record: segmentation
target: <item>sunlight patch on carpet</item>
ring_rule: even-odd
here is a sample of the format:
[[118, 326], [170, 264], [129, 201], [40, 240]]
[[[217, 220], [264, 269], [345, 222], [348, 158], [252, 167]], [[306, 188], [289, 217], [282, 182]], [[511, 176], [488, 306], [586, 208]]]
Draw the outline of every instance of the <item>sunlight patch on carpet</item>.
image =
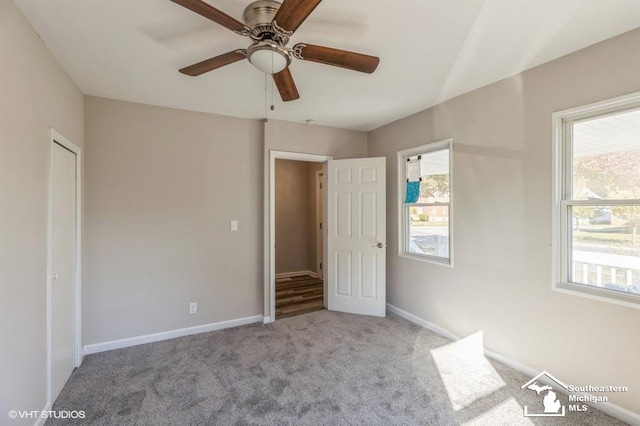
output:
[[483, 338], [482, 332], [477, 332], [456, 342], [431, 350], [431, 354], [454, 411], [458, 411], [469, 406], [478, 400], [485, 397], [507, 385], [484, 355]]

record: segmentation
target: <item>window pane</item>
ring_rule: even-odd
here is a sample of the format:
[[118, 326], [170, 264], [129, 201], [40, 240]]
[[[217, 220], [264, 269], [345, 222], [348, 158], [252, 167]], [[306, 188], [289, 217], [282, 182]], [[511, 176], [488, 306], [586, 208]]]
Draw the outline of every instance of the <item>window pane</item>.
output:
[[449, 149], [444, 149], [438, 151], [430, 152], [422, 155], [420, 161], [420, 195], [418, 203], [449, 202]]
[[640, 110], [626, 112], [573, 124], [573, 199], [579, 200], [596, 199], [640, 199]]
[[449, 210], [449, 206], [431, 206], [427, 207], [409, 207], [409, 244], [407, 252], [421, 254], [449, 258], [449, 220], [448, 216]]
[[640, 205], [635, 206], [573, 206], [570, 210], [570, 216], [572, 223], [571, 238], [569, 242], [569, 248], [571, 256], [570, 282], [585, 284], [629, 293], [640, 294], [640, 209]]

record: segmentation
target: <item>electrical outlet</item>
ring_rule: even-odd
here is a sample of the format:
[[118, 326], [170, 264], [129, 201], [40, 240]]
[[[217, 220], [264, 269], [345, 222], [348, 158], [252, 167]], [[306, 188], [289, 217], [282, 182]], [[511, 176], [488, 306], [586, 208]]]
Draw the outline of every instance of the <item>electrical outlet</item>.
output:
[[193, 302], [189, 304], [189, 314], [197, 314], [197, 303], [195, 302]]
[[231, 231], [238, 231], [238, 221], [236, 220], [232, 220], [231, 223]]

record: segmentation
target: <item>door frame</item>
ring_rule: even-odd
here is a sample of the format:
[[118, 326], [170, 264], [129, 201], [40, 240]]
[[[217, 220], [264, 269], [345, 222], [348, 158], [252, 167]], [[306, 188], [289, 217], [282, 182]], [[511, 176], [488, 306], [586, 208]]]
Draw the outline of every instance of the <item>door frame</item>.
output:
[[[268, 207], [269, 215], [269, 219], [265, 226], [268, 230], [268, 244], [265, 251], [266, 256], [268, 259], [268, 267], [265, 271], [266, 279], [269, 284], [269, 291], [265, 293], [265, 305], [269, 307], [269, 314], [264, 317], [264, 323], [275, 322], [275, 159], [281, 159], [325, 163], [333, 159], [333, 156], [283, 151], [269, 150], [269, 203]], [[323, 261], [324, 265], [323, 270], [323, 274], [326, 269], [326, 257]]]
[[46, 280], [47, 326], [47, 404], [49, 408], [53, 402], [51, 393], [52, 389], [52, 311], [51, 303], [52, 287], [52, 261], [51, 257], [52, 251], [52, 189], [53, 155], [54, 143], [62, 146], [75, 154], [76, 158], [76, 273], [74, 311], [75, 309], [75, 366], [79, 367], [82, 361], [81, 330], [81, 283], [82, 279], [81, 270], [82, 248], [81, 244], [82, 214], [82, 162], [81, 149], [51, 128], [50, 130], [49, 146], [48, 195], [47, 222], [47, 276]]
[[316, 195], [315, 204], [316, 224], [315, 222], [316, 242], [316, 252], [315, 265], [316, 273], [324, 275], [324, 240], [323, 236], [325, 224], [324, 211], [324, 184], [324, 170], [317, 170], [315, 173], [315, 189]]

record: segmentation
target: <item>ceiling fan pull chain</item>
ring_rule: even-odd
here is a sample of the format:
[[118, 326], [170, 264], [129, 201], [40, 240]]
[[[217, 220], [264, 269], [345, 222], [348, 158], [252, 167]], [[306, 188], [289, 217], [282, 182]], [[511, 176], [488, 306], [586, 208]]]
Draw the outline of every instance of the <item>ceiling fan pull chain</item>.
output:
[[[271, 104], [270, 108], [272, 112], [273, 111], [275, 110], [274, 102], [273, 99], [274, 99], [273, 92], [274, 92], [273, 88], [273, 84], [271, 84]], [[272, 71], [273, 69], [273, 65], [274, 59], [272, 55], [271, 59], [272, 63]], [[266, 78], [266, 73], [265, 76]]]
[[268, 74], [264, 73], [264, 97], [265, 95], [264, 102], [264, 121], [266, 122], [268, 121], [267, 112], [267, 101], [268, 97], [267, 86], [267, 75]]

